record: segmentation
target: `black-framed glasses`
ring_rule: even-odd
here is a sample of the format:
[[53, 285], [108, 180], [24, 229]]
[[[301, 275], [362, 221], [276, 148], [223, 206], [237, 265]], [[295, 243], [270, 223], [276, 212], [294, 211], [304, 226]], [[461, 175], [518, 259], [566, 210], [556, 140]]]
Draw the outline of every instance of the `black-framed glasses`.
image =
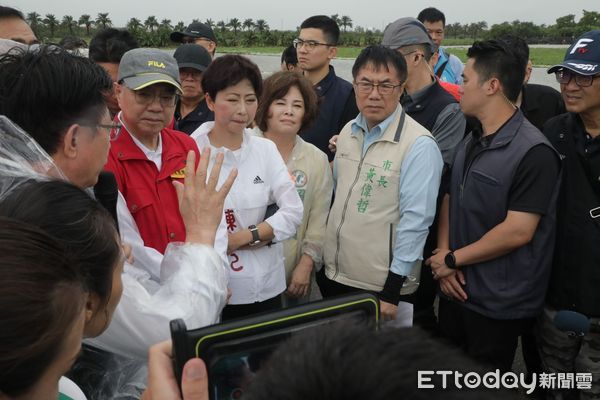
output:
[[333, 44], [319, 42], [312, 40], [305, 40], [298, 38], [297, 38], [292, 41], [293, 45], [297, 50], [302, 48], [304, 45], [310, 51], [314, 50], [317, 46], [336, 46]]
[[577, 85], [581, 87], [588, 87], [592, 85], [593, 81], [598, 75], [586, 75], [578, 74], [567, 69], [563, 69], [555, 72], [556, 81], [561, 84], [568, 84], [573, 77]]
[[212, 42], [212, 40], [207, 38], [202, 37], [198, 37], [184, 36], [182, 39], [182, 43], [187, 44], [194, 44], [198, 41], [205, 41]]
[[353, 82], [359, 93], [368, 94], [372, 92], [374, 88], [377, 88], [379, 94], [384, 95], [389, 95], [393, 93], [396, 88], [402, 86], [402, 83], [395, 85], [391, 83], [383, 82], [385, 83], [374, 83], [366, 81]]
[[174, 107], [176, 104], [179, 96], [175, 93], [154, 93], [149, 91], [145, 91], [143, 90], [132, 90], [134, 94], [136, 102], [141, 105], [147, 106], [151, 104], [158, 98], [159, 102], [163, 108]]

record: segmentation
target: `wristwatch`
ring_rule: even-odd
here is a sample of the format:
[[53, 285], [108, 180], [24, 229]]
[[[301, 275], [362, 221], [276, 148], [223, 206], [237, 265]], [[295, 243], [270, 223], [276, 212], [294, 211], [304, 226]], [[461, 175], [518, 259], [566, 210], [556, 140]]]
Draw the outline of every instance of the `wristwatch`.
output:
[[444, 262], [448, 268], [453, 269], [458, 269], [458, 268], [456, 264], [456, 259], [453, 251], [451, 251], [447, 253], [444, 259]]
[[255, 225], [250, 225], [248, 228], [250, 231], [252, 235], [252, 241], [247, 244], [250, 246], [254, 246], [260, 243], [261, 242], [257, 226]]

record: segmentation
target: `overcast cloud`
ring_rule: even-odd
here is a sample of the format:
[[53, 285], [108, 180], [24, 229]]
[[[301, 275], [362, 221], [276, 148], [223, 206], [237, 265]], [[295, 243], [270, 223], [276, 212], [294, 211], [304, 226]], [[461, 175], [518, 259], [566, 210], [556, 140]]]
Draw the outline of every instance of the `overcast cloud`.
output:
[[143, 20], [150, 15], [156, 16], [159, 21], [165, 18], [171, 20], [173, 25], [181, 20], [188, 25], [194, 17], [203, 20], [210, 18], [216, 22], [220, 20], [226, 21], [234, 17], [242, 20], [248, 18], [266, 20], [271, 29], [294, 29], [307, 17], [318, 14], [336, 14], [349, 16], [354, 21], [354, 26], [381, 29], [388, 23], [398, 18], [408, 16], [416, 16], [421, 9], [430, 6], [437, 7], [446, 14], [447, 23], [458, 22], [463, 23], [485, 21], [490, 25], [501, 22], [514, 20], [531, 21], [537, 24], [553, 24], [556, 18], [569, 14], [575, 14], [577, 20], [581, 17], [583, 8], [590, 11], [600, 11], [599, 0], [569, 0], [565, 1], [551, 0], [471, 0], [435, 1], [415, 0], [411, 1], [377, 0], [348, 1], [334, 0], [213, 0], [209, 1], [173, 0], [150, 0], [140, 1], [106, 0], [95, 2], [87, 2], [79, 0], [17, 0], [10, 0], [4, 4], [19, 9], [25, 13], [35, 11], [43, 15], [51, 13], [60, 18], [64, 15], [71, 15], [77, 18], [83, 14], [89, 14], [94, 17], [100, 12], [108, 12], [115, 26], [120, 27], [124, 26], [129, 18], [134, 17]]

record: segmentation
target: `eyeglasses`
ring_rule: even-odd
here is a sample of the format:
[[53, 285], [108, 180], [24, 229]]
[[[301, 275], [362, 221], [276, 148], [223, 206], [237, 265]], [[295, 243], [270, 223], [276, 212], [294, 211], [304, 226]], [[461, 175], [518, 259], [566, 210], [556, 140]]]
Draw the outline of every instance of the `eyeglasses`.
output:
[[197, 80], [200, 80], [202, 76], [202, 72], [198, 70], [192, 69], [180, 69], [179, 73], [180, 75], [180, 79], [183, 80], [189, 78]]
[[207, 38], [202, 37], [198, 37], [200, 38], [188, 36], [184, 36], [182, 39], [182, 43], [187, 44], [193, 44], [197, 42], [198, 41], [206, 41], [211, 42], [213, 41]]
[[424, 54], [420, 52], [418, 51], [420, 50], [415, 50], [407, 52], [403, 52], [399, 50], [398, 50], [404, 57], [409, 56], [409, 55], [414, 53], [418, 53], [418, 55], [423, 56], [424, 56]]
[[98, 130], [103, 129], [107, 131], [109, 135], [110, 141], [113, 141], [117, 139], [121, 132], [122, 128], [122, 124], [118, 123], [108, 124], [94, 124], [96, 125], [90, 124], [86, 124], [82, 123], [81, 125], [84, 126]]
[[556, 81], [561, 84], [568, 84], [573, 77], [577, 85], [581, 87], [588, 87], [592, 85], [593, 81], [598, 75], [584, 75], [578, 74], [566, 69], [555, 72]]
[[376, 86], [379, 94], [384, 95], [389, 95], [393, 93], [396, 88], [402, 86], [402, 83], [396, 85], [389, 83], [379, 83], [377, 84], [369, 82], [363, 81], [353, 83], [356, 85], [358, 93], [369, 94], [372, 92]]
[[297, 50], [302, 48], [306, 44], [306, 48], [310, 51], [314, 50], [317, 46], [335, 46], [334, 44], [324, 43], [319, 42], [312, 40], [305, 40], [298, 38], [293, 40], [293, 45]]
[[134, 94], [136, 101], [138, 104], [147, 106], [151, 104], [158, 98], [161, 106], [166, 108], [169, 107], [174, 107], [176, 104], [179, 96], [175, 93], [153, 93], [148, 91], [140, 90], [132, 90]]

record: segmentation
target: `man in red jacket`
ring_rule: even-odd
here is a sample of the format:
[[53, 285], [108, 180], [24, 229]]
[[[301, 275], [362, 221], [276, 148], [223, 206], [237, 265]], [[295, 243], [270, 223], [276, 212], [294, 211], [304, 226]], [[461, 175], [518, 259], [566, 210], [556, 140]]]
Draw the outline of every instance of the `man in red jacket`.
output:
[[[128, 51], [124, 54], [119, 66], [118, 80], [115, 89], [121, 111], [116, 117], [122, 125], [121, 133], [112, 144], [105, 168], [114, 173], [121, 193], [126, 203], [126, 207], [119, 207], [119, 222], [124, 240], [133, 244], [135, 257], [145, 257], [136, 250], [135, 243], [143, 242], [144, 247], [153, 249], [162, 255], [169, 242], [185, 242], [185, 229], [179, 210], [178, 201], [173, 181], [183, 180], [187, 153], [192, 150], [199, 156], [195, 142], [185, 134], [166, 127], [173, 118], [177, 97], [181, 92], [178, 65], [173, 57], [157, 49], [139, 48]], [[136, 223], [127, 225], [127, 213], [127, 209]]]

